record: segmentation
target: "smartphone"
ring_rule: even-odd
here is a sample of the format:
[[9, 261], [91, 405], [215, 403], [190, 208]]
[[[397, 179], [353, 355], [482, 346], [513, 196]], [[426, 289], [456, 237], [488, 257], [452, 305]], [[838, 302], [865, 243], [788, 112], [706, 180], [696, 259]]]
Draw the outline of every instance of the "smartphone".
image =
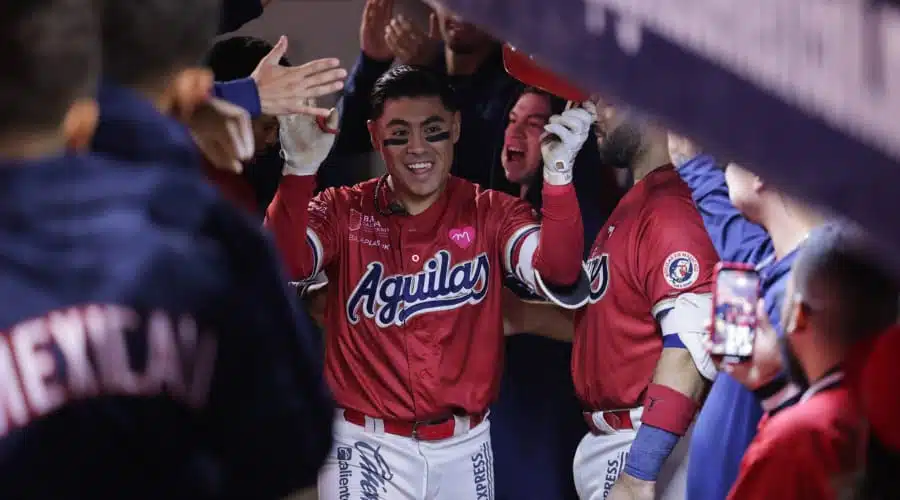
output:
[[757, 326], [756, 308], [760, 297], [760, 276], [753, 266], [739, 263], [719, 262], [714, 271], [713, 310], [710, 354], [723, 357], [724, 362], [744, 362], [752, 356]]

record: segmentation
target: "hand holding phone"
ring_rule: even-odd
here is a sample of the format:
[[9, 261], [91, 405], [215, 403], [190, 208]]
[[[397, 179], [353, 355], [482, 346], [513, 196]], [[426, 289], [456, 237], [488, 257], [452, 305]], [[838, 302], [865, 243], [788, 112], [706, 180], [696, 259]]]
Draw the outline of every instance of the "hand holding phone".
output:
[[749, 360], [753, 353], [757, 327], [757, 307], [760, 297], [760, 278], [758, 273], [752, 266], [736, 263], [720, 262], [715, 269], [712, 321], [710, 335], [710, 355], [720, 357], [727, 363], [739, 363]]

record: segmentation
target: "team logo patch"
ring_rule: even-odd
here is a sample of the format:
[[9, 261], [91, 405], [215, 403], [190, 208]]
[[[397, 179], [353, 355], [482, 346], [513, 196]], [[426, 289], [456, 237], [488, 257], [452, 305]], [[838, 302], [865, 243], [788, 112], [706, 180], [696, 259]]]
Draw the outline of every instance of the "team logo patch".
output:
[[448, 234], [449, 238], [458, 246], [463, 249], [467, 248], [474, 242], [475, 236], [475, 230], [472, 226], [468, 226], [461, 228], [455, 228], [450, 230]]
[[698, 260], [689, 252], [680, 251], [670, 254], [666, 259], [663, 266], [663, 272], [665, 280], [672, 288], [679, 289], [683, 289], [689, 287], [695, 283], [699, 277], [700, 272]]

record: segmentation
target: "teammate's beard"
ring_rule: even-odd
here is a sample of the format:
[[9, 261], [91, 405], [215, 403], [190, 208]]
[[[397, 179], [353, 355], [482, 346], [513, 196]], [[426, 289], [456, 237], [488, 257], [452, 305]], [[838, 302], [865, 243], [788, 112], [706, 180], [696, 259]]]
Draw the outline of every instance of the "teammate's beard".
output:
[[796, 355], [794, 354], [786, 335], [779, 338], [779, 343], [782, 355], [788, 374], [789, 380], [797, 385], [804, 390], [809, 387], [809, 381]]
[[617, 168], [629, 168], [636, 163], [637, 158], [641, 154], [643, 142], [640, 121], [627, 119], [608, 134], [598, 146], [601, 163]]

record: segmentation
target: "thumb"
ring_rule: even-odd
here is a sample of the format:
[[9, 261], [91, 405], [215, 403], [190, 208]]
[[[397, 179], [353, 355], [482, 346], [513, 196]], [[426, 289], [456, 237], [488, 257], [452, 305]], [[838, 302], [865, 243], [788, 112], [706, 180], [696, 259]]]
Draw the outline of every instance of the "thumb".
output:
[[432, 12], [429, 17], [429, 26], [428, 37], [432, 39], [436, 39], [440, 38], [440, 30], [436, 13]]
[[288, 40], [286, 36], [282, 35], [276, 44], [268, 54], [264, 57], [262, 62], [272, 65], [278, 65], [280, 60], [285, 54], [288, 48]]

